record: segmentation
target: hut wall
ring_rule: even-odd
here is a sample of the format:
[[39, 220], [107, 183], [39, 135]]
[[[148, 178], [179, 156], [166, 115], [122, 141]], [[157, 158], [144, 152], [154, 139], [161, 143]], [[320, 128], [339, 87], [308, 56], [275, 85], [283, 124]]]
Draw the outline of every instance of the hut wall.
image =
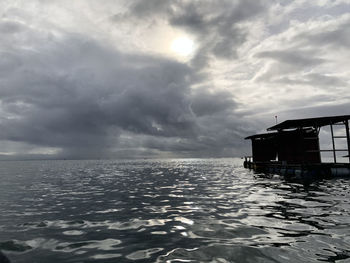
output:
[[305, 162], [312, 163], [319, 163], [321, 162], [319, 150], [319, 144], [318, 135], [316, 131], [312, 130], [304, 131], [306, 130], [298, 130], [290, 132], [283, 132], [279, 133], [278, 138], [278, 157], [279, 161], [285, 161], [289, 163], [301, 163]]
[[254, 161], [263, 162], [273, 160], [277, 157], [276, 156], [277, 152], [275, 144], [275, 139], [273, 138], [265, 138], [261, 139], [258, 139], [252, 140], [252, 147], [253, 159]]
[[312, 163], [321, 163], [321, 157], [320, 152], [319, 139], [318, 135], [316, 131], [308, 133], [304, 133], [303, 139], [304, 151], [304, 158], [305, 162]]

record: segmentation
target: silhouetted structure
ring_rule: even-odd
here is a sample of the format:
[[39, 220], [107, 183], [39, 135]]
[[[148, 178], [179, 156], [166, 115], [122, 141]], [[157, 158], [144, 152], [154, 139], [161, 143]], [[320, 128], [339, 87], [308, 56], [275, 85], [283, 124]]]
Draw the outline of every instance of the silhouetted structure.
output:
[[0, 263], [10, 263], [10, 261], [0, 250]]
[[[340, 175], [350, 175], [350, 163], [338, 163], [336, 152], [342, 151], [347, 153], [346, 157], [350, 158], [350, 147], [349, 124], [350, 115], [343, 115], [341, 116], [336, 116], [313, 118], [290, 120], [285, 121], [269, 128], [266, 130], [274, 132], [254, 135], [244, 138], [252, 140], [252, 157], [245, 157], [244, 167], [258, 171], [294, 175], [300, 175], [313, 173], [321, 176]], [[319, 140], [319, 133], [322, 126], [330, 126], [332, 145], [332, 149], [320, 149]], [[321, 152], [333, 152], [333, 163], [322, 163], [321, 158]], [[335, 136], [333, 130], [333, 125], [343, 125], [345, 129], [345, 136]], [[346, 139], [347, 149], [337, 149], [335, 145], [335, 140], [339, 138]]]

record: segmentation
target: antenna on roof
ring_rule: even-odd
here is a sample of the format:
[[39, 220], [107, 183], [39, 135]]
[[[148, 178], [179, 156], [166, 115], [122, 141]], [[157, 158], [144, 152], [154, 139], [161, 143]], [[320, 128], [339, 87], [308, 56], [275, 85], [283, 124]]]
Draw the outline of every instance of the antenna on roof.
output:
[[276, 124], [278, 123], [277, 119], [277, 115], [275, 116]]

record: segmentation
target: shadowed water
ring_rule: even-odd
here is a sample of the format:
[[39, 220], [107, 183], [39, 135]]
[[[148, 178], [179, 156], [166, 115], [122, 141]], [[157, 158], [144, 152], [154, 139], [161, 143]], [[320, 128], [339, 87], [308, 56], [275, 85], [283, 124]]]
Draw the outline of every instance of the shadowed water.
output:
[[288, 182], [277, 176], [267, 178], [257, 175], [241, 167], [240, 161], [229, 159], [190, 159], [184, 160], [97, 161], [46, 161], [2, 162], [0, 168], [0, 250], [14, 262], [221, 262], [350, 262], [350, 180], [344, 179], [318, 181], [306, 186], [297, 182]]

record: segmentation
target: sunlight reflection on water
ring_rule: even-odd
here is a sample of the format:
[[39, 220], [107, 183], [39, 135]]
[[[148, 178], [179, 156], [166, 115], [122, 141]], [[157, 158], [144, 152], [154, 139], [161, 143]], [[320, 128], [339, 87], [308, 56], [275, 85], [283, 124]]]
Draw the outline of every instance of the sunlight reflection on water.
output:
[[39, 262], [249, 262], [309, 262], [349, 260], [350, 256], [350, 181], [346, 179], [318, 181], [306, 186], [298, 182], [288, 182], [277, 176], [267, 178], [255, 174], [241, 167], [240, 160], [226, 159], [186, 159], [180, 160], [100, 161], [57, 161], [3, 162], [0, 171], [1, 184], [0, 189], [0, 249], [14, 262], [25, 262], [34, 258]]

